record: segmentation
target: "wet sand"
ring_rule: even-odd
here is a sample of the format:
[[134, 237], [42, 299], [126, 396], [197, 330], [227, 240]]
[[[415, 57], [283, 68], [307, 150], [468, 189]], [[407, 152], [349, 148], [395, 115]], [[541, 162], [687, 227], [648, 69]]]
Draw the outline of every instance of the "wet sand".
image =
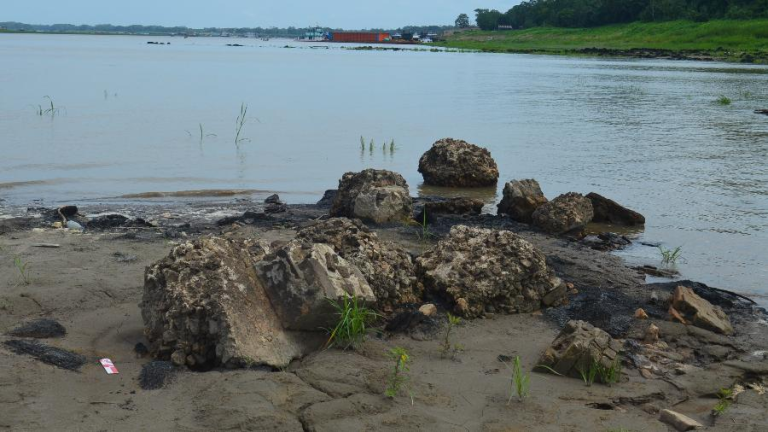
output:
[[[311, 355], [281, 371], [250, 370], [197, 372], [181, 371], [161, 390], [142, 390], [138, 382], [140, 369], [152, 359], [136, 356], [134, 345], [144, 341], [140, 308], [144, 268], [167, 254], [173, 244], [201, 235], [215, 234], [231, 237], [260, 237], [271, 241], [291, 239], [297, 227], [322, 216], [326, 210], [313, 206], [291, 206], [288, 212], [249, 224], [214, 224], [225, 209], [189, 213], [189, 209], [135, 210], [135, 215], [158, 221], [159, 227], [89, 230], [83, 234], [47, 228], [41, 219], [3, 223], [0, 233], [0, 334], [21, 323], [39, 317], [54, 318], [67, 328], [67, 336], [43, 342], [84, 355], [88, 360], [79, 373], [60, 369], [0, 347], [0, 429], [26, 431], [49, 430], [173, 430], [188, 431], [233, 430], [315, 431], [406, 430], [453, 431], [604, 431], [611, 430], [672, 431], [658, 420], [658, 410], [670, 408], [710, 425], [709, 412], [716, 403], [712, 393], [746, 379], [745, 370], [729, 365], [728, 361], [749, 359], [754, 368], [767, 368], [765, 359], [753, 359], [752, 352], [768, 349], [768, 342], [758, 314], [731, 315], [738, 336], [708, 344], [731, 343], [725, 356], [717, 361], [711, 354], [692, 355], [691, 369], [683, 375], [644, 377], [635, 368], [625, 367], [623, 381], [611, 387], [600, 385], [586, 386], [580, 380], [532, 372], [529, 398], [521, 402], [514, 399], [508, 404], [511, 373], [498, 356], [521, 356], [525, 370], [531, 370], [559, 331], [557, 314], [494, 315], [465, 323], [458, 328], [453, 339], [465, 347], [454, 360], [439, 357], [439, 340], [420, 333], [371, 336], [359, 352], [325, 350]], [[626, 266], [619, 258], [566, 240], [551, 238], [519, 226], [508, 226], [545, 251], [559, 276], [575, 285], [571, 305], [597, 287], [627, 303], [617, 316], [642, 303], [643, 276]], [[768, 398], [748, 389], [710, 430], [766, 430], [768, 426]], [[413, 357], [408, 394], [389, 401], [383, 394], [392, 364], [383, 354], [396, 345], [406, 348]], [[425, 247], [407, 226], [377, 227], [380, 237], [401, 243], [416, 255]], [[499, 221], [458, 217], [433, 228], [438, 236], [454, 223], [486, 224]], [[29, 265], [29, 284], [22, 283], [12, 260], [17, 256]], [[104, 356], [112, 359], [121, 373], [108, 376], [97, 361]], [[670, 322], [667, 343], [681, 350], [685, 336], [674, 334]], [[233, 215], [261, 204], [245, 203], [228, 209]], [[58, 248], [36, 247], [43, 244], [59, 244]]]

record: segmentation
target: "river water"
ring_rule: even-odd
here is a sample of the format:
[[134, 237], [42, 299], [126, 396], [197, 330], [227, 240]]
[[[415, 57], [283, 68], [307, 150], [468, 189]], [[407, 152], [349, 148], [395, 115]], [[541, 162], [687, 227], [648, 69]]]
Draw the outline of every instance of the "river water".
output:
[[[649, 221], [640, 239], [684, 248], [679, 267], [684, 277], [755, 296], [763, 305], [768, 303], [768, 117], [753, 114], [753, 109], [768, 108], [768, 68], [764, 66], [693, 62], [417, 51], [354, 51], [334, 44], [323, 50], [292, 41], [243, 39], [0, 34], [0, 192], [5, 208], [36, 204], [109, 202], [117, 197], [152, 192], [246, 190], [256, 198], [276, 190], [290, 203], [315, 202], [325, 189], [334, 188], [342, 173], [372, 167], [398, 171], [406, 177], [413, 194], [435, 192], [422, 189], [417, 158], [439, 138], [454, 136], [489, 148], [499, 165], [502, 180], [536, 178], [549, 198], [568, 191], [598, 192], [643, 213]], [[637, 244], [620, 254], [632, 262], [658, 264], [658, 250]], [[236, 120], [244, 103], [248, 108], [239, 143], [235, 143]], [[500, 190], [473, 192], [492, 204], [500, 198]], [[733, 100], [729, 106], [715, 103], [721, 94]], [[148, 45], [148, 41], [170, 42], [170, 45]], [[395, 140], [395, 151], [381, 145]]]

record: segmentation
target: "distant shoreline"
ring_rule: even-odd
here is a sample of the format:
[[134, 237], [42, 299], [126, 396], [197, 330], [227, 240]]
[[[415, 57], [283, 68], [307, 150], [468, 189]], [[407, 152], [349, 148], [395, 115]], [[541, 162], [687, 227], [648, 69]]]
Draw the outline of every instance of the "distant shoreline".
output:
[[659, 23], [635, 23], [589, 28], [567, 28], [539, 27], [522, 30], [500, 31], [467, 31], [448, 36], [446, 41], [432, 44], [449, 48], [468, 49], [492, 53], [552, 54], [644, 58], [680, 59], [768, 64], [768, 19], [739, 21], [733, 20], [719, 20], [701, 23], [686, 21], [675, 21]]

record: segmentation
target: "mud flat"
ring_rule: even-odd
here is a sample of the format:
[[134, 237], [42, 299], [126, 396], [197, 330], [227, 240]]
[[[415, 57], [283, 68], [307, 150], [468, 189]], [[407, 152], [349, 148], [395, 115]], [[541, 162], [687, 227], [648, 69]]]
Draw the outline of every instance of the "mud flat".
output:
[[[453, 358], [441, 358], [440, 345], [451, 304], [429, 296], [422, 301], [436, 303], [438, 313], [418, 323], [386, 332], [384, 321], [357, 351], [318, 350], [280, 370], [262, 367], [233, 370], [218, 368], [202, 372], [152, 363], [140, 309], [146, 268], [167, 255], [172, 246], [210, 235], [231, 239], [260, 239], [275, 244], [287, 243], [300, 229], [330, 217], [325, 205], [276, 205], [241, 201], [230, 205], [202, 205], [162, 209], [151, 206], [120, 209], [131, 217], [103, 219], [82, 232], [50, 228], [58, 218], [48, 210], [33, 210], [28, 217], [0, 220], [0, 371], [0, 427], [9, 430], [266, 430], [289, 431], [388, 430], [493, 431], [536, 430], [553, 431], [676, 430], [659, 420], [661, 411], [669, 409], [693, 418], [712, 431], [765, 430], [768, 426], [768, 399], [760, 393], [768, 370], [765, 313], [740, 297], [689, 281], [646, 285], [643, 273], [627, 267], [619, 258], [576, 240], [552, 236], [506, 217], [482, 214], [436, 215], [425, 237], [423, 227], [395, 223], [370, 226], [380, 239], [402, 246], [415, 258], [427, 253], [457, 225], [511, 231], [541, 250], [550, 269], [569, 287], [562, 305], [534, 312], [508, 315], [486, 309], [481, 318], [464, 320], [451, 337], [464, 348]], [[582, 320], [604, 330], [623, 344], [620, 382], [609, 386], [538, 371], [530, 373], [530, 396], [525, 400], [510, 399], [510, 360], [519, 355], [524, 370], [532, 371], [568, 321]], [[686, 285], [727, 313], [734, 330], [730, 336], [670, 321], [668, 300], [678, 285]], [[71, 370], [9, 348], [8, 341], [30, 339], [7, 334], [18, 326], [40, 318], [55, 320], [66, 328], [36, 342], [45, 347], [62, 349], [86, 360], [78, 370]], [[406, 348], [412, 358], [408, 393], [391, 399], [383, 395], [393, 363], [384, 355], [395, 346]], [[718, 402], [717, 392], [737, 385], [745, 389], [714, 422], [710, 412]], [[112, 359], [120, 374], [107, 375], [98, 361], [102, 358]], [[660, 340], [645, 341], [650, 324], [660, 329]], [[16, 257], [28, 267], [26, 283], [13, 262]], [[106, 208], [80, 208], [80, 214], [101, 215]], [[143, 389], [142, 383], [159, 377], [159, 389]], [[649, 318], [635, 318], [637, 308], [643, 308]], [[415, 200], [413, 211], [418, 212], [424, 201]], [[403, 307], [411, 312], [421, 305]]]

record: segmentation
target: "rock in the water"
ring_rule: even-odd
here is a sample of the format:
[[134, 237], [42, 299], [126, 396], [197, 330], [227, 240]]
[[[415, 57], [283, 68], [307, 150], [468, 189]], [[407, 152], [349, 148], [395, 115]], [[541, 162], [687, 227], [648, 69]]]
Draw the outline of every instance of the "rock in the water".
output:
[[37, 341], [21, 340], [9, 340], [3, 344], [16, 354], [22, 354], [29, 355], [42, 362], [64, 369], [74, 371], [78, 371], [87, 362], [84, 356], [59, 348], [48, 346]]
[[593, 211], [591, 201], [580, 194], [574, 192], [570, 192], [559, 196], [553, 200], [541, 206], [533, 213], [532, 218], [533, 224], [544, 231], [551, 234], [559, 235], [574, 231], [578, 231], [583, 230], [593, 217]]
[[322, 207], [329, 207], [332, 205], [336, 195], [338, 191], [335, 189], [330, 189], [325, 191], [323, 197], [315, 204]]
[[713, 305], [709, 302], [699, 296], [690, 288], [682, 286], [678, 286], [675, 291], [670, 310], [671, 315], [695, 326], [721, 334], [733, 334], [733, 328], [726, 314], [718, 307]]
[[49, 338], [62, 337], [66, 335], [66, 331], [65, 327], [55, 320], [49, 319], [39, 319], [23, 324], [15, 328], [8, 332], [8, 335], [16, 337], [35, 338]]
[[439, 242], [437, 246], [417, 259], [417, 270], [425, 288], [448, 301], [456, 313], [471, 318], [482, 316], [488, 310], [510, 313], [531, 312], [560, 302], [566, 294], [566, 285], [547, 267], [545, 256], [530, 243], [511, 232], [476, 228], [458, 225], [452, 228], [448, 237]]
[[514, 220], [525, 223], [530, 223], [534, 212], [540, 207], [548, 202], [542, 191], [538, 182], [533, 179], [527, 179], [523, 180], [516, 180], [506, 183], [503, 192], [503, 199], [497, 206], [499, 215], [504, 214], [508, 215]]
[[253, 267], [270, 251], [266, 243], [252, 240], [238, 241], [212, 237], [185, 243], [174, 248], [166, 258], [147, 268], [141, 309], [151, 353], [160, 360], [170, 360], [196, 368], [203, 369], [217, 366], [240, 367], [257, 364], [284, 368], [292, 360], [313, 351], [322, 345], [322, 334], [294, 332], [285, 329]]
[[379, 310], [389, 312], [404, 304], [420, 302], [422, 290], [416, 278], [414, 265], [410, 256], [406, 251], [397, 245], [381, 241], [379, 237], [358, 220], [352, 220], [345, 218], [332, 218], [301, 229], [297, 234], [297, 238], [315, 243], [324, 243], [332, 246], [336, 253], [357, 267], [362, 273], [375, 294]]
[[333, 306], [328, 300], [338, 301], [348, 297], [354, 297], [363, 305], [373, 305], [376, 300], [373, 291], [358, 268], [337, 254], [333, 248], [327, 244], [293, 240], [275, 252], [268, 255], [255, 266], [259, 279], [265, 287], [274, 308], [286, 329], [304, 331], [317, 331], [333, 327], [338, 318]]
[[446, 138], [438, 141], [420, 158], [418, 171], [422, 174], [425, 184], [437, 186], [454, 187], [487, 187], [496, 185], [499, 175], [498, 166], [487, 149], [459, 140]]
[[659, 421], [670, 425], [681, 432], [703, 428], [702, 424], [682, 414], [669, 410], [662, 410]]
[[268, 196], [264, 201], [265, 204], [277, 204], [282, 203], [278, 194], [275, 194]]
[[483, 200], [468, 198], [452, 198], [450, 199], [437, 201], [425, 202], [420, 212], [414, 217], [417, 222], [422, 223], [426, 220], [427, 224], [431, 224], [436, 222], [436, 215], [446, 214], [461, 215], [465, 214], [472, 215], [479, 215], [484, 205]]
[[412, 201], [406, 181], [401, 175], [390, 171], [368, 169], [358, 173], [345, 173], [339, 183], [339, 188], [330, 211], [331, 216], [338, 216], [356, 218], [375, 223], [400, 222], [410, 219], [412, 215]]
[[587, 372], [595, 361], [606, 368], [612, 367], [617, 360], [621, 347], [620, 342], [611, 338], [608, 333], [583, 321], [569, 321], [550, 346], [541, 357], [539, 364], [546, 366], [564, 376], [581, 377], [581, 371]]
[[593, 192], [585, 196], [592, 202], [594, 214], [593, 221], [596, 222], [609, 223], [619, 225], [641, 225], [645, 224], [645, 217], [639, 213], [624, 207], [612, 200]]

